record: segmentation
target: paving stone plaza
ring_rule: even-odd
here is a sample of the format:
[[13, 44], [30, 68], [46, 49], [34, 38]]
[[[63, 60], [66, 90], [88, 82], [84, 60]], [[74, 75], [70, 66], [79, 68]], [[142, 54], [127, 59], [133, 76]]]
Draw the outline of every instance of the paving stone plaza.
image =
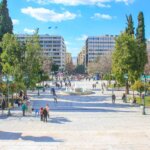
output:
[[[89, 95], [68, 95], [64, 93], [65, 89], [57, 89], [56, 92], [58, 96], [58, 103], [54, 103], [53, 97], [50, 92], [50, 89], [48, 89], [44, 92], [40, 91], [40, 96], [37, 96], [37, 91], [31, 92], [33, 91], [28, 92], [29, 97], [32, 102], [34, 108], [45, 107], [46, 104], [49, 104], [50, 108], [50, 117], [47, 123], [41, 122], [39, 117], [34, 115], [34, 111], [32, 114], [28, 114], [24, 117], [22, 117], [22, 113], [20, 109], [11, 110], [12, 116], [8, 117], [5, 115], [0, 117], [0, 150], [149, 150], [150, 146], [150, 111], [147, 107], [146, 111], [146, 115], [142, 115], [142, 109], [138, 106], [134, 106], [129, 103], [123, 103], [121, 99], [122, 94], [124, 91], [115, 91], [110, 90], [106, 91], [102, 94], [100, 90], [100, 80], [97, 89], [93, 90], [93, 94]], [[76, 81], [76, 86], [85, 88], [92, 89], [92, 83], [95, 81]], [[112, 104], [111, 95], [113, 91], [116, 95], [117, 99], [115, 104]]]

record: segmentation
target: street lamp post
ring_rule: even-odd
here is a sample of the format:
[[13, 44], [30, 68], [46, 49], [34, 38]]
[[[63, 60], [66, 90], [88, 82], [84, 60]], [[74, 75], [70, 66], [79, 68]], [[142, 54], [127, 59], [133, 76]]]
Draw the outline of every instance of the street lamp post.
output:
[[147, 75], [143, 74], [144, 82], [144, 95], [142, 97], [143, 108], [142, 111], [142, 115], [146, 115], [145, 108], [145, 103], [146, 89], [146, 76]]
[[128, 81], [128, 74], [126, 73], [125, 75], [124, 73], [124, 77], [126, 81], [126, 94], [129, 94], [129, 90]]
[[[112, 86], [112, 96], [114, 93], [115, 86], [113, 82], [111, 83], [113, 83]], [[113, 80], [113, 74], [110, 74], [111, 78], [112, 82]]]
[[7, 95], [8, 109], [8, 116], [12, 115], [11, 114], [10, 110], [10, 106], [9, 103], [10, 105], [9, 98], [9, 82], [13, 81], [13, 77], [11, 76], [6, 76], [6, 75], [2, 77], [2, 80], [7, 83]]

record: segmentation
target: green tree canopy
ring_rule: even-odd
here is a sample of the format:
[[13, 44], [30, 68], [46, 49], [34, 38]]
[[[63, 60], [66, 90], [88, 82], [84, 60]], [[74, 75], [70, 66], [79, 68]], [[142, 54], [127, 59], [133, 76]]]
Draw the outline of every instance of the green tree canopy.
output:
[[139, 61], [138, 65], [139, 69], [141, 72], [142, 73], [144, 72], [144, 68], [146, 64], [148, 61], [146, 46], [145, 30], [145, 28], [144, 17], [143, 12], [140, 12], [138, 16], [138, 26], [136, 32], [136, 39], [138, 47], [138, 52], [139, 54], [138, 61], [139, 59], [138, 63]]
[[130, 35], [134, 35], [134, 25], [131, 13], [129, 16], [126, 16], [127, 20], [127, 24], [126, 33], [128, 33]]
[[77, 67], [75, 69], [75, 73], [82, 74], [86, 73], [85, 72], [85, 66], [83, 65], [77, 65]]
[[2, 0], [2, 2], [0, 4], [0, 40], [2, 40], [3, 35], [6, 33], [12, 33], [13, 31], [13, 26], [12, 21], [9, 15], [9, 11], [7, 7], [7, 0]]
[[122, 33], [116, 40], [115, 51], [114, 49], [113, 58], [113, 74], [114, 74], [116, 78], [119, 83], [123, 83], [125, 81], [124, 76], [126, 74], [128, 74], [128, 77], [129, 81], [133, 82], [139, 78], [141, 72], [138, 69], [136, 64], [139, 63], [137, 59], [138, 55], [137, 50], [137, 45], [135, 40], [134, 37], [126, 33]]
[[39, 42], [39, 38], [38, 33], [35, 33], [34, 35], [26, 39], [25, 48], [25, 54], [23, 66], [23, 71], [26, 79], [25, 81], [28, 87], [35, 87], [36, 83], [41, 80], [41, 76], [39, 72], [42, 70], [42, 63], [43, 61], [42, 52]]
[[2, 66], [2, 70], [3, 74], [10, 75], [12, 75], [15, 79], [16, 84], [19, 86], [24, 87], [24, 86], [28, 88], [29, 87], [35, 87], [36, 83], [41, 81], [40, 73], [39, 73], [42, 69], [42, 64], [43, 60], [41, 48], [39, 42], [39, 38], [37, 33], [36, 33], [32, 36], [26, 39], [26, 42], [24, 43], [19, 42], [15, 36], [11, 34], [8, 33], [4, 35], [1, 43], [0, 44], [3, 50], [1, 57], [2, 63], [1, 61]]
[[59, 70], [59, 66], [57, 64], [53, 63], [52, 66], [51, 71], [53, 72], [57, 72]]
[[3, 74], [11, 75], [15, 75], [15, 71], [17, 67], [17, 63], [18, 65], [19, 63], [18, 55], [20, 51], [20, 45], [15, 36], [11, 34], [7, 33], [3, 36], [2, 42], [0, 43], [0, 47], [2, 47], [3, 51], [1, 55], [1, 60], [2, 60], [1, 64], [2, 66], [2, 70]]

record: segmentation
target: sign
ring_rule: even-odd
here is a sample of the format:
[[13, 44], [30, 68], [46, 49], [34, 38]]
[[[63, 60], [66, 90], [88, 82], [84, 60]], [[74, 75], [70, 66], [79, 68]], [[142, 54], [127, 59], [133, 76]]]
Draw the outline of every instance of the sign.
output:
[[141, 79], [141, 80], [150, 79], [150, 75], [147, 75], [143, 76], [142, 74]]
[[124, 78], [127, 79], [128, 79], [128, 74], [124, 74]]

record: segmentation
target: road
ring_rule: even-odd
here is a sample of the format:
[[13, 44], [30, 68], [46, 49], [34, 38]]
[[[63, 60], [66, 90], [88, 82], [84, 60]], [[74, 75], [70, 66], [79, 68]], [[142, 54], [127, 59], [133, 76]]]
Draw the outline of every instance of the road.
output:
[[[99, 90], [94, 90], [92, 95], [84, 96], [72, 96], [64, 94], [61, 90], [57, 90], [58, 98], [58, 103], [54, 103], [53, 98], [48, 89], [46, 92], [41, 92], [39, 97], [37, 95], [37, 91], [33, 92], [29, 91], [29, 96], [33, 103], [33, 108], [45, 107], [46, 103], [50, 105], [50, 118], [48, 119], [48, 123], [41, 122], [39, 117], [35, 117], [34, 113], [23, 118], [20, 111], [13, 111], [13, 116], [9, 117], [0, 117], [0, 150], [68, 150], [149, 150], [150, 144], [150, 114], [148, 109], [146, 116], [141, 115], [141, 108], [127, 103], [122, 103], [122, 100], [120, 100], [120, 96], [122, 95], [122, 91], [114, 91], [117, 96], [116, 104], [111, 103], [111, 91], [105, 91], [103, 95]], [[87, 82], [83, 81], [76, 84], [85, 88], [87, 87]], [[90, 84], [88, 88], [92, 87]]]

